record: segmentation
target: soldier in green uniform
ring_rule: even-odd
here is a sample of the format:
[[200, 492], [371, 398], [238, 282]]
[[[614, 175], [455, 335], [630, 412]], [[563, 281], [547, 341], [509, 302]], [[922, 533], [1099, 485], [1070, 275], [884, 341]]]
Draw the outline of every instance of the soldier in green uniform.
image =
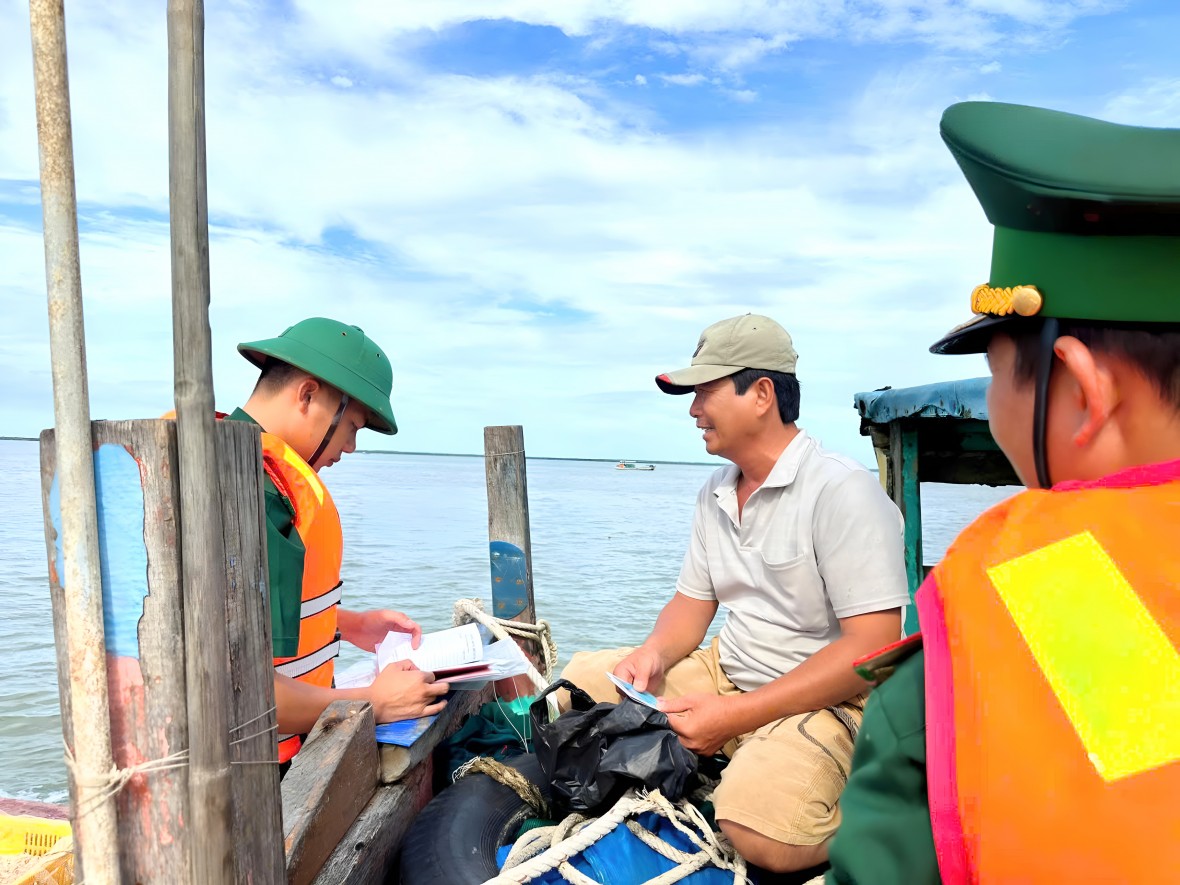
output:
[[1177, 690], [1180, 562], [1173, 549], [1180, 532], [1180, 131], [1128, 127], [1030, 107], [971, 101], [945, 112], [940, 130], [995, 229], [990, 281], [971, 293], [975, 317], [932, 346], [935, 353], [987, 353], [992, 379], [987, 401], [992, 434], [1028, 489], [987, 512], [961, 534], [917, 594], [922, 634], [860, 664], [861, 674], [880, 684], [868, 703], [842, 802], [843, 820], [831, 848], [827, 883], [922, 885], [929, 883], [1172, 881], [1180, 877], [1180, 814], [1172, 800], [1180, 783], [1180, 694]]

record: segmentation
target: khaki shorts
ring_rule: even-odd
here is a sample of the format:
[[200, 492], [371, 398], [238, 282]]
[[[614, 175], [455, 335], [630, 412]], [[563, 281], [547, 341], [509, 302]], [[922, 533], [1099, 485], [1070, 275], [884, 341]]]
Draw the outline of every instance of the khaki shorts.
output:
[[[730, 758], [713, 798], [717, 818], [733, 821], [777, 841], [795, 845], [819, 844], [834, 834], [840, 822], [839, 798], [850, 770], [854, 736], [862, 718], [865, 695], [835, 707], [776, 720], [728, 742], [722, 750]], [[668, 670], [661, 693], [667, 697], [710, 692], [723, 696], [742, 692], [725, 676], [719, 662], [718, 642], [715, 638], [709, 647], [697, 650]], [[616, 701], [619, 695], [606, 676], [633, 648], [577, 653], [561, 675], [600, 701]], [[568, 703], [565, 692], [560, 692], [563, 710]]]

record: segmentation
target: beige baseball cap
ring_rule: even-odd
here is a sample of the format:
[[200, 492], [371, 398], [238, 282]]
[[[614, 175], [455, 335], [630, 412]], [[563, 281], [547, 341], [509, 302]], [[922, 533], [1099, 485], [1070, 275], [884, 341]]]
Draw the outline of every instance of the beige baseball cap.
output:
[[692, 393], [695, 385], [707, 383], [736, 373], [749, 368], [795, 374], [798, 356], [790, 336], [784, 328], [768, 317], [754, 314], [747, 314], [718, 322], [708, 327], [701, 335], [689, 368], [660, 374], [655, 380], [660, 389], [666, 393], [677, 395]]

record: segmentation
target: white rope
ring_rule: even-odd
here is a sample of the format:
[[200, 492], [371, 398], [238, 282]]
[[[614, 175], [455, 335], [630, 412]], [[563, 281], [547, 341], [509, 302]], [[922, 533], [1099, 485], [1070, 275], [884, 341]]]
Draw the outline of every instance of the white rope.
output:
[[[497, 618], [485, 613], [481, 599], [461, 599], [454, 603], [453, 621], [457, 626], [474, 620], [488, 628], [497, 639], [522, 638], [534, 641], [541, 650], [545, 672], [540, 674], [530, 661], [526, 673], [539, 693], [548, 687], [557, 659], [557, 649], [548, 623], [540, 619], [536, 625]], [[556, 703], [550, 695], [550, 702], [554, 709]]]
[[88, 777], [79, 769], [71, 749], [65, 745], [65, 762], [73, 777], [75, 784], [80, 787], [89, 787], [98, 791], [79, 803], [76, 812], [78, 818], [88, 815], [103, 803], [120, 792], [133, 778], [140, 774], [146, 774], [182, 768], [188, 765], [188, 750], [184, 749], [159, 759], [148, 760], [121, 769], [112, 764], [111, 770], [94, 777]]
[[[88, 777], [81, 772], [71, 749], [63, 738], [65, 762], [77, 786], [93, 788], [99, 790], [78, 805], [77, 816], [82, 817], [92, 812], [109, 798], [118, 794], [136, 776], [162, 772], [186, 767], [189, 761], [187, 748], [161, 758], [148, 760], [121, 768], [113, 763], [110, 770], [95, 777]], [[228, 741], [231, 746], [239, 745], [276, 730], [277, 724], [268, 728]], [[230, 735], [252, 724], [274, 712], [274, 706], [253, 718], [231, 727], [229, 731]], [[278, 760], [231, 760], [230, 765], [264, 764], [269, 765], [278, 765]]]
[[[521, 885], [555, 869], [573, 885], [598, 885], [567, 862], [598, 841], [622, 823], [648, 846], [678, 866], [648, 881], [643, 885], [670, 885], [709, 865], [733, 872], [735, 885], [747, 883], [745, 862], [722, 835], [714, 833], [698, 810], [684, 800], [674, 805], [657, 791], [642, 794], [630, 789], [606, 814], [595, 820], [587, 820], [580, 815], [572, 815], [556, 826], [531, 830], [521, 837], [511, 851], [499, 875], [487, 881], [483, 885]], [[694, 853], [682, 851], [628, 818], [652, 811], [666, 818], [700, 850]]]

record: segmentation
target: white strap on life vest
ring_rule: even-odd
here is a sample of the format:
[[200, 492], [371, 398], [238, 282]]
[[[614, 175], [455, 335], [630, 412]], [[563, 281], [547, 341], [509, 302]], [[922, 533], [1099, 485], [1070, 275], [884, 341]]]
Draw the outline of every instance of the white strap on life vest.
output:
[[302, 657], [275, 666], [275, 671], [281, 675], [296, 678], [317, 668], [337, 656], [340, 648], [340, 640], [338, 639], [329, 643], [320, 649]]
[[324, 611], [333, 605], [339, 604], [342, 599], [342, 581], [331, 590], [311, 599], [305, 600], [301, 603], [301, 611], [300, 616], [301, 620], [311, 617]]

